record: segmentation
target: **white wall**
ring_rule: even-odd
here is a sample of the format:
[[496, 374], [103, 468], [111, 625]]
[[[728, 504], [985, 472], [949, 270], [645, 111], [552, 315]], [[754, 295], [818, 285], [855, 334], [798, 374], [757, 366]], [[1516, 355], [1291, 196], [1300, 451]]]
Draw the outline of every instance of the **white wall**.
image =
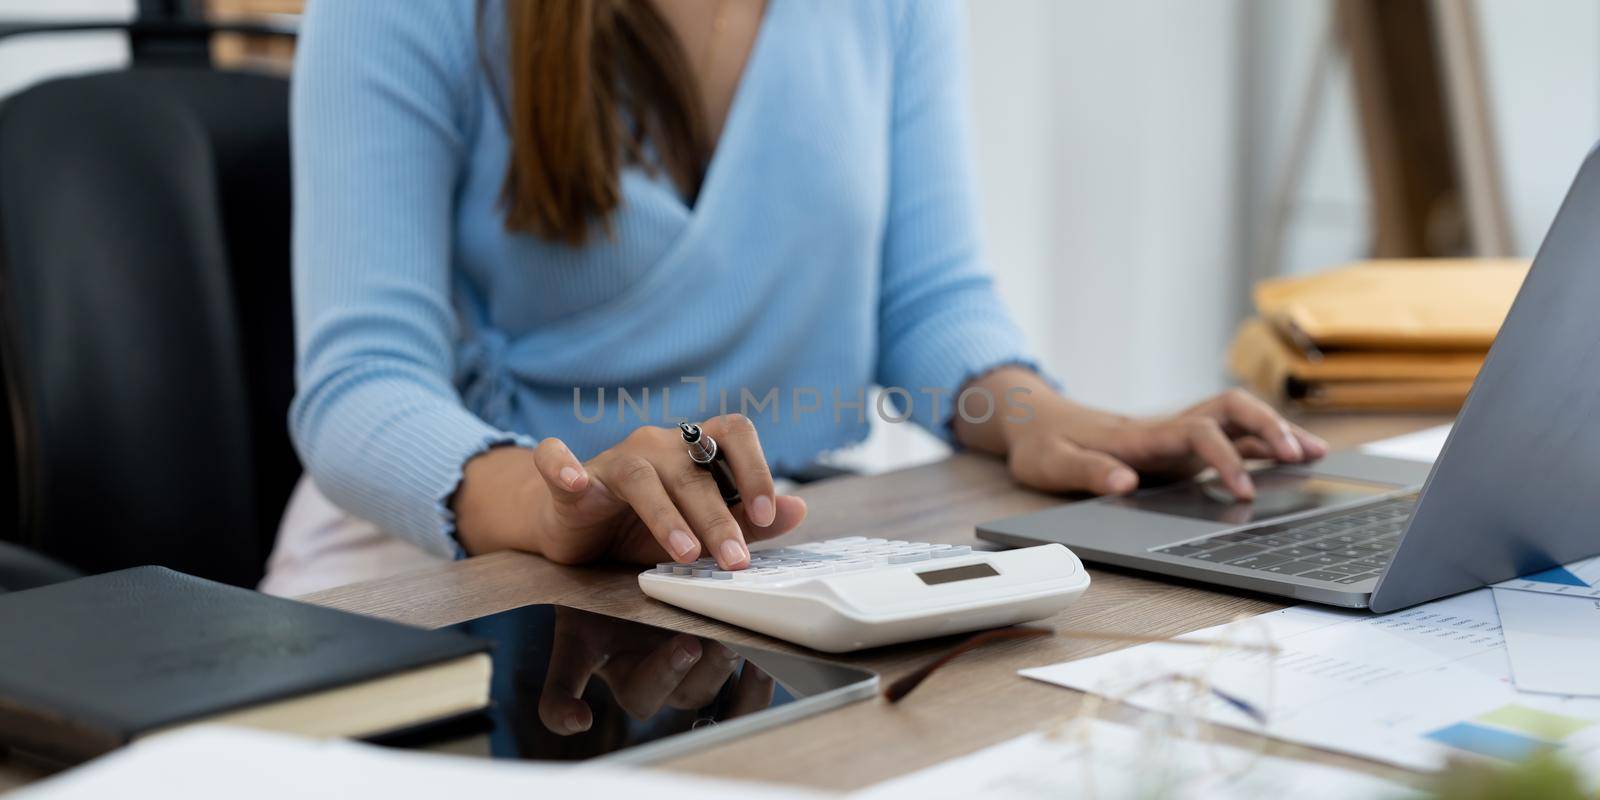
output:
[[[43, 78], [124, 64], [127, 60], [126, 38], [116, 33], [84, 33], [39, 35], [0, 40], [0, 97], [10, 94]], [[135, 6], [134, 0], [0, 0], [0, 22], [9, 24], [34, 21], [93, 20], [109, 19], [124, 20], [132, 17]]]
[[[1543, 236], [1581, 160], [1600, 135], [1600, 5], [1589, 0], [1474, 0], [1483, 46], [1487, 81], [1515, 253], [1531, 256]], [[1370, 239], [1369, 207], [1348, 72], [1338, 63], [1320, 108], [1303, 182], [1293, 198], [1290, 230], [1279, 271], [1298, 274], [1362, 255]], [[1330, 6], [1324, 2], [1280, 2], [1276, 0], [1248, 0], [1246, 8], [1255, 27], [1249, 40], [1258, 75], [1246, 97], [1243, 135], [1259, 158], [1246, 164], [1247, 198], [1239, 213], [1258, 235], [1267, 219], [1267, 195], [1281, 172], [1294, 116], [1299, 110], [1317, 38], [1326, 28]]]
[[1479, 0], [1480, 26], [1484, 32], [1489, 87], [1496, 116], [1515, 246], [1519, 252], [1531, 256], [1543, 237], [1581, 161], [1600, 136], [1600, 4], [1590, 0]]
[[[1237, 243], [1237, 122], [1241, 0], [1124, 0], [969, 0], [973, 116], [987, 251], [1002, 293], [1048, 369], [1080, 400], [1132, 412], [1171, 410], [1224, 386], [1223, 351], [1235, 317]], [[947, 451], [910, 425], [879, 425], [868, 445], [837, 460], [855, 468], [873, 470], [930, 460]]]
[[[1266, 203], [1282, 169], [1316, 43], [1328, 24], [1329, 2], [1266, 0], [1123, 0], [969, 0], [976, 137], [989, 251], [1001, 288], [1050, 366], [1078, 398], [1131, 411], [1165, 410], [1223, 386], [1222, 351], [1244, 305], [1246, 276], [1268, 218]], [[1590, 0], [1476, 0], [1516, 249], [1532, 255], [1586, 150], [1600, 137], [1600, 5]], [[1348, 73], [1338, 61], [1318, 113], [1305, 173], [1292, 199], [1280, 272], [1303, 272], [1362, 256], [1369, 241], [1369, 205]]]
[[1081, 399], [1135, 412], [1172, 408], [1222, 386], [1221, 360], [1237, 290], [1231, 279], [1238, 239], [1233, 214], [1237, 175], [1235, 136], [1240, 42], [1237, 0], [1198, 3], [1170, 0], [1105, 3], [1094, 0], [1013, 0], [971, 3], [975, 124], [989, 251], [1002, 290], [1053, 372]]
[[1332, 3], [1249, 0], [1245, 6], [1249, 66], [1239, 79], [1244, 86], [1238, 136], [1247, 157], [1241, 159], [1241, 193], [1236, 211], [1246, 250], [1240, 254], [1252, 275], [1301, 274], [1359, 257], [1370, 245], [1369, 203], [1350, 76], [1335, 48], [1320, 100], [1310, 111], [1313, 123], [1296, 187], [1286, 206], [1287, 231], [1276, 249], [1275, 263], [1261, 263], [1261, 259], [1275, 257], [1263, 250], [1275, 210], [1271, 204], [1291, 154], [1290, 144], [1300, 117], [1305, 111], [1314, 61], [1325, 38], [1332, 37]]

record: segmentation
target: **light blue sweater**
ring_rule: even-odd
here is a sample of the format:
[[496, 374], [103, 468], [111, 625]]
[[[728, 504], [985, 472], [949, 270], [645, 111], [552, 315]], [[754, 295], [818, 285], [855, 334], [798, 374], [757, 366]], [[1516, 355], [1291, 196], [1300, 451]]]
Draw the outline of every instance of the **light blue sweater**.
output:
[[[485, 12], [487, 58], [480, 59], [473, 0], [312, 0], [300, 42], [293, 93], [294, 279], [299, 367], [290, 429], [317, 487], [344, 509], [444, 555], [454, 550], [448, 501], [468, 459], [492, 446], [559, 436], [581, 459], [592, 457], [638, 426], [744, 409], [757, 423], [768, 458], [779, 473], [865, 437], [874, 407], [851, 407], [871, 383], [901, 388], [886, 406], [947, 437], [954, 393], [969, 379], [1000, 364], [1029, 361], [1022, 338], [993, 292], [978, 238], [966, 102], [965, 34], [960, 2], [925, 0], [844, 3], [771, 0], [697, 203], [689, 208], [667, 179], [630, 167], [610, 236], [577, 249], [505, 230], [497, 201], [507, 165], [508, 140], [497, 105], [504, 68], [497, 5]], [[649, 411], [617, 402], [619, 387], [637, 404], [649, 389]], [[593, 419], [605, 391], [605, 416]]]

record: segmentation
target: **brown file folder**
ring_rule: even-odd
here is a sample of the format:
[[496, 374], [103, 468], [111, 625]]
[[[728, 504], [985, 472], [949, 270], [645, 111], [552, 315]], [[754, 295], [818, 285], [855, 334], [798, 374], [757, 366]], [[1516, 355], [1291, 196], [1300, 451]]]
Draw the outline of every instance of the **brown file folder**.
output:
[[1266, 280], [1256, 286], [1254, 297], [1258, 314], [1283, 329], [1305, 337], [1321, 349], [1416, 350], [1487, 350], [1527, 272], [1529, 261], [1505, 259], [1441, 259], [1362, 262], [1311, 276]]
[[1366, 261], [1313, 276], [1267, 280], [1256, 288], [1255, 299], [1260, 318], [1246, 321], [1236, 336], [1229, 357], [1231, 372], [1261, 393], [1307, 406], [1325, 409], [1454, 410], [1460, 407], [1527, 270], [1527, 260], [1439, 260]]

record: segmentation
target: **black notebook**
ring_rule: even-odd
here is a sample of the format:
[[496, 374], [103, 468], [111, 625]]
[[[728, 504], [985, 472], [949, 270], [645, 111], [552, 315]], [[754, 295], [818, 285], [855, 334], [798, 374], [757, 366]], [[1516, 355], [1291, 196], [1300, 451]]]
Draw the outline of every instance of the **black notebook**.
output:
[[367, 737], [481, 710], [488, 702], [490, 666], [486, 643], [457, 632], [424, 630], [227, 586], [158, 567], [139, 567], [0, 596], [0, 745], [68, 764], [109, 751], [135, 738], [199, 722], [217, 722], [317, 736]]

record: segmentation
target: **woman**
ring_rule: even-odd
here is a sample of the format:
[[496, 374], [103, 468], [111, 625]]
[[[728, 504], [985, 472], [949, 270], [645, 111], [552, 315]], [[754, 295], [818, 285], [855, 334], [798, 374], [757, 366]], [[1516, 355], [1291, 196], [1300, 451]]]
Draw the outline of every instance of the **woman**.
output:
[[[295, 277], [300, 363], [291, 430], [310, 476], [293, 499], [264, 588], [288, 594], [459, 555], [517, 548], [566, 564], [611, 557], [644, 563], [710, 556], [730, 570], [748, 565], [748, 543], [792, 530], [807, 513], [803, 501], [776, 493], [773, 479], [866, 436], [868, 412], [910, 418], [958, 446], [1003, 456], [1018, 482], [1050, 492], [1129, 493], [1144, 475], [1188, 475], [1210, 465], [1238, 498], [1253, 496], [1243, 457], [1298, 461], [1323, 455], [1326, 446], [1245, 393], [1225, 393], [1175, 416], [1135, 420], [1072, 403], [1043, 380], [992, 288], [978, 243], [963, 93], [967, 84], [960, 2], [927, 0], [817, 5], [796, 0], [595, 0], [404, 3], [313, 0], [305, 22], [294, 89]], [[727, 454], [743, 501], [729, 509], [706, 472], [693, 468], [670, 418], [706, 420], [705, 427]], [[872, 383], [890, 387], [880, 410], [860, 404]]]

